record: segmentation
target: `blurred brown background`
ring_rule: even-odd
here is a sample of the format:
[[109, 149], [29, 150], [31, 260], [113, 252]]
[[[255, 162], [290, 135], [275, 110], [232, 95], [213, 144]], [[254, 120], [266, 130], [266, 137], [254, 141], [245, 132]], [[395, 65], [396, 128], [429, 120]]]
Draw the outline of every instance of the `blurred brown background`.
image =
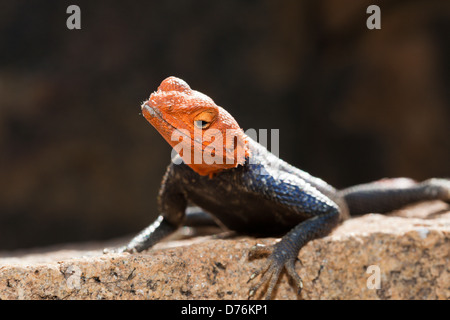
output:
[[[243, 128], [280, 128], [280, 154], [283, 159], [326, 180], [338, 188], [390, 176], [407, 176], [419, 179], [435, 176], [450, 176], [450, 3], [441, 0], [405, 1], [241, 1], [237, 0], [217, 1], [9, 1], [1, 0], [0, 18], [0, 251], [67, 242], [108, 239], [138, 232], [156, 217], [156, 197], [162, 175], [170, 159], [170, 147], [140, 114], [140, 104], [169, 74], [181, 77], [195, 89], [207, 94], [233, 114]], [[82, 30], [69, 31], [66, 27], [66, 8], [71, 4], [80, 5]], [[372, 3], [381, 7], [381, 30], [368, 30], [366, 9]]]

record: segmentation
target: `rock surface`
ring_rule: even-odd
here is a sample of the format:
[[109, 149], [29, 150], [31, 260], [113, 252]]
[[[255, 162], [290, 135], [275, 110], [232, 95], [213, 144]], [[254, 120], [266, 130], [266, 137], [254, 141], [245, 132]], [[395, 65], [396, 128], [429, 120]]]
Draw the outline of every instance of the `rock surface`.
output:
[[[102, 249], [64, 249], [43, 253], [34, 253], [18, 256], [0, 257], [0, 299], [246, 299], [251, 283], [247, 283], [249, 276], [263, 263], [262, 259], [248, 260], [247, 254], [250, 247], [257, 243], [272, 244], [275, 238], [256, 239], [247, 237], [224, 237], [204, 236], [188, 239], [161, 243], [152, 250], [139, 254], [102, 254]], [[283, 273], [274, 293], [275, 299], [450, 299], [450, 212], [447, 205], [438, 201], [416, 205], [388, 216], [373, 214], [355, 218], [345, 222], [328, 237], [310, 242], [301, 250], [296, 268], [304, 283], [304, 290], [298, 295], [292, 281]], [[369, 289], [374, 273], [367, 273], [368, 266], [374, 266], [380, 276], [380, 288]], [[256, 298], [261, 298], [261, 291]]]

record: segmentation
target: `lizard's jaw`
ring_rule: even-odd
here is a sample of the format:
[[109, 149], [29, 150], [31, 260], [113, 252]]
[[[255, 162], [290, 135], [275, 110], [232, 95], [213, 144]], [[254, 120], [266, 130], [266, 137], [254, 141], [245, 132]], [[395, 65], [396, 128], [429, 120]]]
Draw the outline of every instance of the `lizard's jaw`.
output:
[[163, 112], [156, 107], [152, 106], [151, 101], [145, 101], [141, 106], [142, 113], [148, 122], [150, 122], [157, 131], [161, 133], [161, 134], [171, 145], [174, 140], [171, 139], [174, 132], [178, 132], [178, 133], [187, 137], [192, 140], [190, 136], [183, 133], [189, 130], [178, 130], [178, 128], [172, 124], [170, 119], [166, 119], [163, 115]]

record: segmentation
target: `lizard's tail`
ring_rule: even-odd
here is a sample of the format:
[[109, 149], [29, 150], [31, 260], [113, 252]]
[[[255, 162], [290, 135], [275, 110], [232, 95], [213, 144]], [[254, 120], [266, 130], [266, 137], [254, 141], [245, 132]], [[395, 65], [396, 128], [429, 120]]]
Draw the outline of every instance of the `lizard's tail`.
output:
[[418, 183], [411, 179], [403, 178], [397, 178], [393, 179], [385, 179], [371, 183], [354, 186], [339, 191], [339, 194], [345, 199], [351, 215], [358, 215], [368, 213], [386, 213], [400, 208], [405, 205], [421, 201], [430, 200], [442, 200], [450, 203], [450, 179], [442, 179], [434, 178]]

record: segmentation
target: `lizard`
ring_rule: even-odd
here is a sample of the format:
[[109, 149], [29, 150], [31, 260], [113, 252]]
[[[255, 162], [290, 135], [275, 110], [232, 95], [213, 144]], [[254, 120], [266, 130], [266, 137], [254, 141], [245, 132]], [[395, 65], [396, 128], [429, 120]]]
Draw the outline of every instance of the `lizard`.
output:
[[[252, 297], [263, 285], [267, 285], [265, 298], [270, 299], [281, 272], [285, 269], [297, 286], [299, 295], [303, 287], [303, 281], [294, 269], [300, 249], [310, 241], [327, 235], [344, 220], [351, 216], [374, 212], [386, 213], [410, 203], [437, 199], [450, 202], [450, 179], [434, 178], [419, 182], [406, 178], [385, 179], [338, 190], [321, 179], [293, 166], [282, 160], [245, 134], [236, 121], [225, 109], [219, 106], [208, 96], [192, 89], [183, 79], [171, 76], [162, 81], [160, 85], [141, 106], [142, 114], [146, 119], [178, 153], [175, 160], [170, 163], [163, 178], [158, 196], [159, 215], [157, 219], [133, 238], [128, 244], [118, 248], [119, 252], [140, 252], [149, 248], [174, 232], [188, 221], [189, 217], [186, 213], [191, 205], [195, 205], [209, 214], [230, 230], [245, 234], [265, 236], [281, 236], [281, 240], [271, 246], [255, 245], [248, 251], [251, 257], [268, 256], [261, 268], [250, 275], [249, 282], [259, 276], [259, 281], [249, 289], [248, 297]], [[226, 136], [230, 130], [234, 138], [226, 142], [208, 133], [212, 131]], [[200, 156], [213, 156], [215, 161], [207, 161]], [[199, 154], [201, 162], [195, 159]]]

